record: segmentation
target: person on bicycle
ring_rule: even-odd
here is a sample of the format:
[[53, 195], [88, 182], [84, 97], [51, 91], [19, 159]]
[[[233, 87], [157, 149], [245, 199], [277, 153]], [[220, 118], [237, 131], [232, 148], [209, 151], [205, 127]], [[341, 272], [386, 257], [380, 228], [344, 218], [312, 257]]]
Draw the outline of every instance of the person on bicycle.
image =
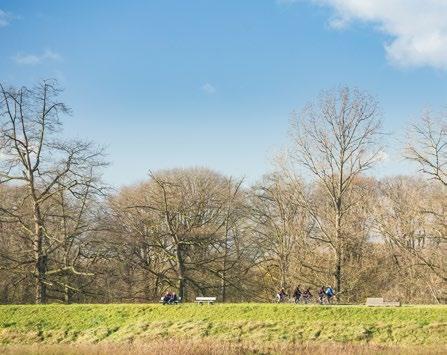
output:
[[311, 300], [312, 296], [312, 295], [310, 291], [310, 288], [308, 288], [304, 291], [303, 296], [304, 301], [306, 304]]
[[293, 295], [295, 302], [295, 303], [299, 303], [302, 295], [302, 293], [300, 289], [300, 286], [298, 285], [295, 290]]
[[286, 297], [287, 295], [283, 287], [278, 293], [277, 296], [277, 301], [280, 303], [285, 302]]
[[332, 299], [335, 295], [335, 293], [332, 287], [330, 286], [326, 289], [325, 294], [326, 296], [329, 304], [331, 303]]
[[324, 304], [324, 300], [326, 296], [325, 287], [323, 286], [319, 289], [318, 293], [318, 297], [319, 301], [320, 304]]

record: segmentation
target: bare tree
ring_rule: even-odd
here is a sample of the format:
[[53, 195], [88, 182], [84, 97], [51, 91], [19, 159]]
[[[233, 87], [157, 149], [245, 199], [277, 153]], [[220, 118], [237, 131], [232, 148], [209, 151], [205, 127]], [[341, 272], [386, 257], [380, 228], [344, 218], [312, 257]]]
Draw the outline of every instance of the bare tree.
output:
[[[106, 227], [107, 231], [104, 238], [103, 243], [107, 245], [113, 256], [110, 261], [116, 263], [111, 269], [115, 269], [124, 283], [126, 292], [119, 295], [119, 299], [127, 302], [157, 300], [166, 286], [175, 287], [175, 283], [171, 283], [172, 273], [171, 257], [165, 253], [163, 239], [159, 232], [160, 221], [153, 209], [148, 207], [147, 200], [147, 195], [151, 190], [151, 185], [146, 182], [141, 184], [120, 189], [117, 194], [109, 199], [105, 217], [103, 223]], [[123, 263], [127, 267], [120, 267]]]
[[389, 250], [389, 255], [393, 258], [396, 267], [404, 276], [398, 284], [408, 285], [415, 284], [424, 285], [422, 295], [417, 294], [421, 290], [414, 290], [414, 287], [402, 287], [403, 299], [414, 299], [418, 296], [422, 301], [433, 300], [438, 300], [443, 296], [441, 292], [445, 287], [440, 286], [447, 281], [447, 266], [446, 262], [447, 248], [447, 240], [445, 236], [446, 224], [438, 216], [445, 215], [444, 196], [435, 185], [421, 179], [406, 177], [393, 177], [383, 180], [380, 185], [381, 197], [375, 216], [375, 225], [380, 236], [384, 238], [385, 244]]
[[447, 127], [446, 114], [444, 113], [437, 116], [426, 110], [419, 121], [411, 126], [409, 132], [407, 145], [405, 151], [406, 158], [418, 164], [421, 172], [438, 186], [436, 190], [437, 196], [432, 195], [431, 201], [426, 201], [424, 205], [420, 207], [420, 212], [425, 218], [429, 218], [431, 232], [424, 231], [425, 236], [423, 240], [427, 239], [437, 247], [428, 254], [425, 250], [418, 250], [412, 246], [403, 244], [402, 246], [422, 263], [427, 266], [439, 277], [445, 282], [447, 282], [446, 270], [447, 236], [446, 209], [445, 196], [447, 184]]
[[31, 218], [16, 215], [14, 210], [7, 211], [10, 217], [15, 217], [31, 238], [34, 257], [35, 295], [35, 303], [47, 303], [47, 275], [54, 271], [48, 269], [48, 255], [51, 250], [49, 243], [52, 237], [48, 233], [48, 229], [46, 224], [45, 209], [50, 200], [66, 190], [76, 196], [76, 189], [81, 185], [85, 185], [90, 178], [92, 170], [104, 165], [102, 158], [102, 151], [96, 148], [89, 142], [62, 140], [59, 135], [62, 125], [61, 118], [69, 113], [69, 109], [59, 99], [60, 90], [54, 81], [47, 80], [32, 88], [10, 88], [0, 85], [0, 116], [1, 120], [0, 135], [0, 184], [13, 183], [25, 186], [28, 191], [23, 198], [29, 206], [29, 214]]
[[445, 114], [438, 117], [433, 117], [433, 114], [427, 111], [422, 116], [419, 122], [411, 126], [405, 153], [406, 157], [418, 164], [422, 173], [446, 186], [447, 186], [447, 124]]
[[[329, 199], [332, 218], [331, 224], [323, 224], [318, 215], [314, 216], [320, 231], [319, 239], [330, 245], [335, 256], [334, 275], [337, 290], [340, 295], [342, 288], [344, 251], [346, 244], [348, 230], [346, 216], [348, 212], [356, 203], [349, 198], [350, 190], [356, 178], [360, 176], [377, 162], [382, 149], [378, 142], [381, 130], [381, 123], [377, 101], [369, 95], [356, 89], [351, 89], [344, 87], [333, 91], [326, 91], [321, 94], [317, 102], [308, 104], [301, 113], [292, 121], [292, 135], [294, 144], [292, 148], [292, 159], [318, 182]], [[310, 213], [315, 212], [309, 207]]]
[[165, 282], [176, 281], [180, 297], [187, 299], [187, 290], [193, 290], [197, 293], [203, 293], [210, 288], [220, 289], [223, 297], [225, 297], [230, 271], [234, 266], [229, 248], [235, 236], [234, 229], [237, 219], [236, 209], [241, 182], [235, 182], [207, 169], [174, 169], [150, 174], [150, 181], [143, 184], [139, 195], [126, 208], [135, 211], [132, 224], [138, 223], [139, 235], [143, 231], [144, 238], [150, 245], [152, 249], [162, 253], [165, 269], [161, 272]]
[[[85, 175], [82, 181], [69, 189], [59, 188], [58, 193], [49, 198], [45, 206], [44, 217], [46, 222], [47, 250], [48, 257], [52, 267], [47, 272], [47, 277], [51, 277], [51, 282], [53, 286], [53, 298], [60, 298], [66, 303], [71, 303], [74, 297], [85, 292], [85, 286], [91, 282], [87, 280], [95, 275], [92, 271], [96, 254], [92, 247], [93, 236], [99, 229], [97, 224], [98, 206], [104, 194], [104, 190], [92, 172]], [[62, 293], [62, 297], [57, 296]]]
[[251, 217], [253, 224], [251, 230], [256, 236], [256, 241], [259, 249], [263, 251], [264, 264], [266, 271], [275, 283], [271, 286], [277, 287], [278, 283], [281, 288], [290, 288], [292, 279], [291, 270], [297, 257], [303, 249], [309, 229], [307, 214], [302, 207], [301, 200], [303, 186], [301, 181], [284, 176], [280, 171], [265, 176], [261, 182], [252, 188]]
[[[222, 261], [221, 266], [218, 272], [221, 280], [220, 295], [223, 302], [227, 301], [227, 291], [230, 285], [234, 287], [234, 281], [232, 275], [235, 275], [236, 270], [237, 279], [241, 279], [237, 272], [237, 268], [244, 253], [240, 251], [241, 234], [241, 221], [245, 221], [245, 195], [242, 190], [243, 179], [237, 180], [230, 177], [225, 180], [226, 192], [223, 197], [226, 202], [224, 221], [225, 220], [223, 235], [221, 246]], [[236, 245], [238, 248], [231, 247]], [[236, 288], [240, 289], [240, 285]]]

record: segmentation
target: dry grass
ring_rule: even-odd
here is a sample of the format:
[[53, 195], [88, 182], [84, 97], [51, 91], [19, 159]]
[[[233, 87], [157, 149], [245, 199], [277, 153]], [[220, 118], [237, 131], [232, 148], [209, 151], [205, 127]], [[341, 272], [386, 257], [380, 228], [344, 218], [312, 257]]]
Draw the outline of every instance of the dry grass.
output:
[[333, 355], [352, 354], [444, 354], [447, 349], [443, 346], [432, 346], [428, 347], [418, 346], [409, 346], [403, 347], [366, 344], [350, 344], [328, 343], [321, 344], [309, 343], [302, 344], [284, 343], [271, 343], [267, 344], [257, 343], [242, 343], [220, 342], [205, 340], [195, 341], [166, 340], [146, 343], [131, 344], [115, 343], [56, 345], [41, 344], [25, 345], [15, 345], [0, 347], [0, 352], [6, 354], [16, 354], [57, 355], [61, 354], [72, 355], [99, 355], [105, 354], [109, 355], [132, 354], [163, 354], [178, 355], [192, 354], [196, 355], [215, 354], [309, 354], [329, 354]]

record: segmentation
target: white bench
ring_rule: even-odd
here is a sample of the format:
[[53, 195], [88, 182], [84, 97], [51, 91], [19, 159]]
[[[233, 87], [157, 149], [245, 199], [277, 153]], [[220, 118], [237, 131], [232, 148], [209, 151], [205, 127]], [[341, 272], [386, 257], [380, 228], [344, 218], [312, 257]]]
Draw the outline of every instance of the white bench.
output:
[[382, 298], [367, 298], [366, 303], [367, 306], [391, 306], [398, 307], [401, 305], [400, 302], [384, 302], [384, 299]]
[[205, 304], [203, 303], [214, 304], [216, 301], [217, 297], [196, 297], [195, 302], [199, 304]]

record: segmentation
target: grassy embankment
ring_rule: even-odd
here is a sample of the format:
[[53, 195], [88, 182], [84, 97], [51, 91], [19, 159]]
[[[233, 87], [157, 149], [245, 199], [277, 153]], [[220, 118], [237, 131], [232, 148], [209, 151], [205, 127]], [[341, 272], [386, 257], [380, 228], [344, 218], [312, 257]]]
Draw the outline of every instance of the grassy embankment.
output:
[[112, 344], [117, 347], [126, 344], [161, 344], [167, 341], [185, 342], [203, 346], [209, 350], [203, 352], [212, 352], [211, 346], [224, 346], [227, 352], [240, 350], [242, 345], [254, 351], [296, 351], [299, 346], [325, 346], [329, 343], [335, 343], [334, 348], [347, 346], [390, 349], [394, 348], [419, 351], [423, 349], [439, 352], [447, 351], [447, 306], [409, 306], [397, 308], [370, 308], [362, 306], [309, 306], [258, 304], [225, 304], [210, 306], [200, 306], [192, 304], [176, 306], [148, 305], [92, 305], [0, 306], [0, 343], [4, 352], [18, 344], [38, 344], [46, 346], [50, 344]]

